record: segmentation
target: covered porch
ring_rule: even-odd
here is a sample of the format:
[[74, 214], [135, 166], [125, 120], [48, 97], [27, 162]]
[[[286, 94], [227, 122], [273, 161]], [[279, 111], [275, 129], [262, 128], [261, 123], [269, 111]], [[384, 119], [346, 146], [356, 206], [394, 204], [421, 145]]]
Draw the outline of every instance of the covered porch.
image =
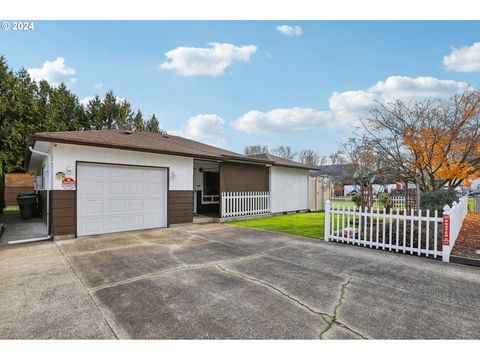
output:
[[194, 159], [194, 222], [200, 222], [207, 217], [218, 221], [247, 216], [256, 216], [270, 213], [270, 165], [225, 161], [215, 161], [199, 159]]

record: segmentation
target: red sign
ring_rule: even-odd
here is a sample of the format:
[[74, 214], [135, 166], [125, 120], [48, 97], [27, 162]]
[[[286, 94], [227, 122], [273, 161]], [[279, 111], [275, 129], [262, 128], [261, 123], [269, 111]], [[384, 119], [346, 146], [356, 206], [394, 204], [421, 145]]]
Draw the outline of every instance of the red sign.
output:
[[72, 178], [64, 178], [62, 181], [62, 187], [67, 190], [71, 190], [75, 189], [75, 180]]
[[450, 244], [450, 216], [446, 214], [444, 214], [443, 217], [443, 239], [442, 244], [446, 246], [449, 246]]

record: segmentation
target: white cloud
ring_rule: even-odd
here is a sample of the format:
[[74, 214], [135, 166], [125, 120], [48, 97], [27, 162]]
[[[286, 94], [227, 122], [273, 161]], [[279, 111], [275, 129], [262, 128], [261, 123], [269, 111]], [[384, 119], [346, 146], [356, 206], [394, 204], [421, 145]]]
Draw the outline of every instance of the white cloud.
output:
[[468, 88], [468, 84], [449, 80], [441, 80], [430, 77], [422, 77], [414, 78], [398, 76], [392, 76], [383, 81], [380, 81], [366, 90], [335, 92], [329, 97], [329, 109], [324, 111], [308, 108], [275, 109], [267, 112], [255, 111], [249, 111], [235, 120], [232, 124], [235, 129], [246, 132], [259, 134], [297, 132], [306, 131], [317, 128], [329, 128], [341, 126], [346, 127], [358, 126], [359, 119], [368, 115], [368, 110], [378, 101], [387, 101], [397, 98], [405, 100], [424, 98], [422, 97], [442, 98], [451, 96]]
[[332, 112], [332, 116], [336, 119], [337, 125], [343, 125], [341, 124], [350, 125], [355, 124], [358, 119], [367, 115], [368, 114], [368, 110], [374, 103], [378, 99], [378, 95], [366, 91], [360, 90], [356, 91], [334, 92], [329, 99], [329, 107]]
[[53, 61], [45, 61], [41, 68], [36, 68], [28, 69], [28, 73], [29, 73], [32, 79], [36, 81], [45, 80], [53, 86], [56, 86], [63, 82], [64, 83], [74, 83], [78, 80], [74, 77], [76, 73], [75, 69], [70, 67], [65, 64], [65, 59], [62, 57], [58, 57]]
[[234, 61], [248, 62], [250, 58], [256, 51], [257, 47], [253, 45], [244, 45], [239, 47], [226, 43], [214, 43], [209, 43], [210, 48], [181, 47], [171, 50], [166, 53], [167, 60], [160, 65], [161, 69], [173, 70], [184, 76], [192, 76], [197, 75], [216, 76], [221, 75], [227, 67], [231, 66]]
[[276, 30], [286, 36], [294, 37], [298, 37], [302, 35], [302, 28], [299, 26], [280, 25], [276, 27]]
[[233, 126], [238, 130], [244, 131], [250, 133], [257, 133], [262, 134], [275, 133], [298, 132], [310, 130], [315, 128], [332, 126], [332, 118], [330, 113], [316, 110], [311, 108], [303, 108], [295, 107], [287, 109], [275, 109], [268, 112], [254, 111], [250, 111], [240, 117], [233, 122]]
[[460, 72], [476, 72], [480, 71], [480, 42], [476, 42], [471, 46], [465, 46], [458, 49], [453, 48], [449, 55], [444, 56], [443, 60], [443, 64], [447, 70], [455, 71]]
[[421, 77], [413, 78], [402, 76], [390, 76], [384, 81], [380, 81], [368, 89], [369, 92], [374, 93], [379, 93], [386, 98], [405, 98], [428, 97], [447, 97], [464, 90], [468, 88], [468, 84], [463, 82], [458, 82], [451, 80], [442, 80], [431, 77]]
[[82, 99], [79, 100], [80, 104], [85, 105], [83, 106], [87, 106], [90, 101], [90, 100], [94, 99], [94, 96], [89, 96], [91, 97], [86, 97]]
[[188, 119], [186, 125], [183, 129], [171, 132], [172, 134], [203, 142], [218, 147], [225, 145], [224, 130], [225, 121], [220, 116], [213, 114], [199, 114]]
[[94, 88], [96, 89], [100, 89], [104, 87], [104, 83], [101, 81], [99, 82], [95, 84], [94, 83]]

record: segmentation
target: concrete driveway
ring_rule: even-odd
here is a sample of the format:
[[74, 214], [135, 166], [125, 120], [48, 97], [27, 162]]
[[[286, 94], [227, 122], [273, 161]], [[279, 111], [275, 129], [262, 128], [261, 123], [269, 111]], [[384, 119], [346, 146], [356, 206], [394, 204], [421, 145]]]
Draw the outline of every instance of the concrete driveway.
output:
[[480, 338], [480, 268], [476, 268], [340, 244], [327, 243], [285, 235], [218, 224], [208, 224], [150, 231], [135, 232], [0, 249], [0, 338], [114, 338], [169, 339], [176, 338], [281, 339], [440, 338]]

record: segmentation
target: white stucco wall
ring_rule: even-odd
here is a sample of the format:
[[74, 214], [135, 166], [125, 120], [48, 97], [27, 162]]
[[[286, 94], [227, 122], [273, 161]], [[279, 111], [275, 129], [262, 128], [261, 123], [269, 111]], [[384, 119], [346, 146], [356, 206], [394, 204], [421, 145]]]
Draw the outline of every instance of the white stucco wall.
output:
[[270, 173], [271, 206], [272, 213], [282, 212], [287, 211], [304, 210], [308, 209], [309, 201], [308, 195], [309, 191], [309, 176], [307, 170], [289, 168], [273, 166]]
[[[75, 167], [76, 161], [85, 161], [116, 164], [168, 167], [170, 169], [169, 190], [193, 190], [193, 158], [168, 155], [148, 153], [115, 149], [65, 144], [55, 144], [53, 148], [53, 175], [60, 171], [64, 172], [67, 176], [76, 180]], [[61, 182], [54, 178], [53, 190], [62, 190]]]
[[203, 172], [200, 172], [200, 168], [205, 171], [213, 171], [218, 172], [219, 170], [219, 163], [217, 162], [196, 160], [195, 162], [194, 160], [194, 167], [193, 182], [194, 190], [203, 190]]

